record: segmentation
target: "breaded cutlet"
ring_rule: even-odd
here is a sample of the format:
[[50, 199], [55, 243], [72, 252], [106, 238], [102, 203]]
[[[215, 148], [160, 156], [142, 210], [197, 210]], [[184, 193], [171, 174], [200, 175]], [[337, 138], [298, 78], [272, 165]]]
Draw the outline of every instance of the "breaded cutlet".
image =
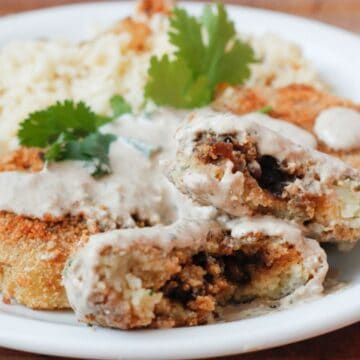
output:
[[33, 219], [7, 212], [0, 212], [0, 289], [5, 302], [14, 299], [19, 303], [34, 309], [63, 309], [69, 307], [66, 294], [62, 285], [61, 276], [65, 262], [68, 258], [88, 236], [89, 232], [84, 221], [79, 218], [66, 217], [60, 221], [45, 222], [37, 219]]
[[124, 329], [148, 327], [153, 328], [163, 328], [200, 325], [212, 322], [217, 315], [220, 308], [230, 303], [249, 301], [253, 299], [290, 301], [310, 290], [313, 295], [321, 293], [323, 281], [327, 271], [326, 255], [315, 240], [304, 238], [300, 229], [288, 223], [268, 217], [233, 219], [224, 217], [213, 220], [180, 217], [175, 223], [145, 229], [122, 229], [93, 236], [74, 256], [64, 272], [64, 282], [70, 302], [79, 320], [91, 324]]
[[[84, 220], [79, 217], [65, 217], [61, 219], [53, 219], [39, 220], [8, 212], [0, 211], [0, 288], [4, 301], [8, 302], [13, 298], [19, 303], [34, 309], [63, 309], [69, 307], [66, 294], [61, 281], [62, 273], [65, 261], [88, 237], [90, 233]], [[1, 159], [0, 166], [0, 171], [40, 171], [44, 165], [41, 152], [36, 149], [26, 149], [22, 148]]]
[[[310, 132], [315, 136], [314, 130], [314, 126], [316, 118], [322, 111], [331, 107], [345, 107], [360, 111], [360, 105], [356, 104], [349, 100], [343, 99], [331, 94], [318, 90], [311, 86], [300, 84], [292, 84], [285, 87], [279, 88], [265, 87], [253, 88], [238, 86], [231, 87], [223, 85], [219, 87], [213, 107], [217, 111], [226, 111], [241, 115], [250, 112], [257, 111], [266, 106], [271, 106], [271, 111], [267, 114], [272, 117], [288, 121]], [[331, 155], [339, 157], [353, 167], [360, 168], [360, 152], [358, 148], [350, 151], [336, 151], [329, 148], [318, 140], [318, 150], [325, 152]]]
[[168, 173], [170, 179], [180, 191], [202, 205], [212, 205], [224, 212], [236, 216], [266, 214], [293, 221], [304, 227], [306, 235], [317, 240], [335, 242], [347, 247], [354, 245], [360, 239], [359, 216], [359, 198], [360, 172], [338, 159], [310, 148], [304, 148], [255, 121], [256, 116], [252, 113], [239, 117], [229, 113], [205, 112], [198, 111], [188, 115], [187, 119], [178, 129], [176, 135], [176, 160], [171, 165]]

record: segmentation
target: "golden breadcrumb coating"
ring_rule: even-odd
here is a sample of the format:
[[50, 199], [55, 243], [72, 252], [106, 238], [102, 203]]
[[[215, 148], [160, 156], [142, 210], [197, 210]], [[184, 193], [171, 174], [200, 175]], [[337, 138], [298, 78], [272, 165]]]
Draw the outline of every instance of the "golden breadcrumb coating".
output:
[[[0, 211], [0, 289], [6, 303], [11, 298], [22, 304], [34, 309], [61, 309], [69, 307], [65, 291], [61, 282], [62, 272], [65, 262], [89, 235], [89, 231], [84, 220], [79, 217], [67, 217], [55, 220], [50, 217], [44, 221], [10, 213], [5, 211]], [[0, 171], [40, 171], [44, 165], [42, 153], [39, 149], [21, 148], [3, 157], [0, 163]]]
[[0, 160], [0, 171], [30, 171], [34, 172], [41, 171], [44, 166], [43, 152], [41, 150], [34, 148], [22, 148], [24, 147], [18, 149], [3, 156]]
[[270, 105], [272, 109], [269, 113], [270, 116], [287, 120], [303, 128], [308, 131], [313, 133], [313, 125], [318, 114], [325, 109], [336, 106], [340, 106], [352, 108], [360, 111], [360, 106], [355, 104], [349, 100], [343, 99], [331, 94], [316, 89], [310, 85], [292, 84], [285, 87], [279, 88], [251, 88], [238, 86], [234, 87], [222, 86], [218, 88], [215, 100], [213, 106], [216, 110], [229, 111], [238, 114], [244, 114], [249, 112], [258, 110], [262, 107]]
[[81, 218], [75, 218], [67, 217], [60, 221], [45, 222], [37, 219], [32, 219], [2, 211], [0, 215], [0, 289], [5, 299], [13, 298], [19, 303], [34, 309], [61, 309], [69, 307], [65, 291], [61, 282], [64, 264], [70, 255], [88, 238], [89, 232], [85, 223]]
[[[310, 132], [315, 135], [313, 130], [316, 118], [322, 111], [331, 107], [339, 106], [351, 108], [360, 111], [360, 105], [354, 103], [349, 100], [343, 99], [336, 96], [316, 89], [310, 85], [296, 84], [292, 84], [288, 86], [280, 88], [272, 88], [268, 87], [260, 88], [251, 88], [238, 86], [232, 87], [224, 85], [218, 87], [216, 98], [213, 104], [214, 109], [220, 111], [228, 111], [237, 114], [244, 114], [258, 110], [265, 106], [272, 106], [268, 116], [288, 121]], [[329, 148], [319, 141], [318, 148], [319, 150], [341, 158], [354, 167], [360, 168], [359, 148], [351, 151], [336, 151]]]

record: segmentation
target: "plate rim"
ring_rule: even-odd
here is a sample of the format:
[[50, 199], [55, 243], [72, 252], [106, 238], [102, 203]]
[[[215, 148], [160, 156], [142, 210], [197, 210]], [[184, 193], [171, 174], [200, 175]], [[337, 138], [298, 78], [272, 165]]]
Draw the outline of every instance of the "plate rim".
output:
[[[17, 326], [9, 328], [0, 327], [0, 346], [41, 354], [60, 356], [95, 358], [132, 358], [155, 359], [201, 358], [237, 354], [266, 349], [291, 343], [327, 333], [351, 324], [360, 321], [360, 303], [350, 308], [344, 307], [340, 308], [339, 312], [330, 316], [322, 312], [317, 313], [318, 323], [314, 324], [307, 329], [303, 326], [304, 322], [295, 323], [296, 327], [288, 330], [288, 335], [284, 340], [282, 332], [276, 331], [272, 334], [274, 339], [266, 344], [254, 343], [250, 345], [240, 347], [235, 339], [224, 339], [221, 345], [215, 342], [208, 344], [204, 351], [205, 342], [203, 333], [201, 340], [204, 344], [195, 346], [188, 343], [190, 347], [182, 349], [183, 344], [178, 344], [178, 348], [185, 352], [176, 352], [161, 354], [150, 346], [148, 352], [134, 354], [133, 349], [130, 347], [121, 354], [114, 351], [119, 351], [119, 345], [99, 350], [86, 340], [92, 340], [93, 336], [89, 336], [89, 339], [75, 340], [75, 334], [84, 333], [83, 329], [88, 327], [46, 322], [6, 313], [0, 310], [0, 319], [4, 319]], [[231, 4], [225, 4], [228, 9], [244, 10], [254, 14], [258, 13], [271, 15], [313, 26], [345, 36], [352, 41], [360, 43], [360, 37], [350, 31], [325, 23], [299, 16], [275, 11]], [[103, 6], [116, 6], [125, 8], [133, 5], [134, 1], [115, 2], [105, 1], [76, 4], [70, 4], [59, 6], [54, 6], [12, 14], [0, 16], [0, 28], [3, 22], [11, 22], [25, 17], [44, 16], [49, 13], [71, 9], [78, 11], [85, 8]], [[243, 323], [248, 320], [241, 320], [193, 328], [184, 328], [164, 330], [140, 330], [137, 334], [152, 333], [161, 334], [168, 332], [180, 336], [180, 339], [186, 337], [185, 332], [205, 333], [207, 329], [213, 338], [216, 334], [215, 327], [220, 332], [225, 329], [224, 334], [236, 329], [239, 323]], [[345, 300], [352, 298], [354, 292], [360, 295], [360, 284], [356, 286], [342, 290], [341, 293], [330, 294], [317, 300], [298, 305], [304, 307], [305, 314], [311, 308], [321, 308], [323, 303], [325, 307], [349, 303]], [[37, 332], [41, 326], [52, 334], [63, 331], [65, 332], [72, 328], [71, 335], [67, 335], [68, 342], [73, 335], [72, 349], [64, 348], [64, 344], [50, 339], [46, 344], [40, 339], [35, 339], [38, 333], [30, 334], [23, 333], [19, 335], [18, 326], [21, 322], [24, 330], [28, 324], [29, 329], [35, 328]], [[205, 4], [201, 2], [189, 1], [179, 3], [185, 7], [199, 7]], [[291, 309], [263, 316], [282, 319]], [[119, 330], [100, 329], [96, 330], [107, 333], [116, 332], [125, 335], [126, 333]], [[17, 336], [17, 340], [13, 338]]]

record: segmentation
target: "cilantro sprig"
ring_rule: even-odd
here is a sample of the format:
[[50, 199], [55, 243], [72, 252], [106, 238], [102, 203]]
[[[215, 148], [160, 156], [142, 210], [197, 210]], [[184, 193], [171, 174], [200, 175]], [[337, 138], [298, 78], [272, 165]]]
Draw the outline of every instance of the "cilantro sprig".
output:
[[202, 16], [198, 18], [189, 15], [184, 9], [175, 8], [170, 17], [170, 24], [169, 39], [176, 49], [173, 59], [166, 55], [159, 59], [155, 56], [151, 58], [148, 74], [148, 81], [145, 88], [145, 97], [152, 100], [157, 104], [172, 106], [176, 108], [191, 108], [203, 106], [211, 102], [216, 87], [218, 83], [241, 84], [250, 76], [249, 65], [255, 61], [255, 56], [251, 47], [237, 38], [233, 22], [228, 18], [225, 8], [222, 4], [217, 4], [215, 9], [212, 5], [205, 6]]
[[273, 111], [273, 107], [271, 105], [267, 105], [263, 107], [256, 111], [263, 114], [267, 114]]
[[131, 105], [125, 100], [123, 96], [119, 95], [115, 95], [110, 99], [110, 103], [113, 113], [113, 117], [115, 117], [115, 118], [127, 113], [131, 113], [132, 111]]
[[45, 154], [45, 160], [50, 161], [77, 160], [83, 161], [90, 165], [92, 170], [91, 174], [95, 177], [100, 177], [110, 173], [111, 171], [110, 161], [108, 156], [110, 144], [118, 138], [112, 134], [103, 134], [99, 132], [94, 132], [81, 139], [67, 141], [60, 135], [60, 140], [51, 145], [47, 150]]
[[104, 134], [98, 131], [99, 127], [114, 120], [114, 117], [109, 117], [97, 115], [83, 102], [75, 103], [69, 100], [62, 102], [58, 102], [44, 110], [33, 112], [20, 124], [20, 128], [17, 134], [21, 145], [29, 147], [38, 147], [46, 149], [45, 158], [48, 161], [79, 160], [84, 161], [91, 166], [93, 176], [97, 177], [111, 173], [110, 163], [108, 154], [110, 145], [117, 137], [112, 134]]

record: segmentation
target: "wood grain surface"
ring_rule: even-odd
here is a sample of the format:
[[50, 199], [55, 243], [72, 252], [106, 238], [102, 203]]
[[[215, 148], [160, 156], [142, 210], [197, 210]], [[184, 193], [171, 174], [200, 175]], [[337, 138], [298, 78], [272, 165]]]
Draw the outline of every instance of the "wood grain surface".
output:
[[[223, 360], [319, 360], [340, 360], [338, 359], [351, 360], [360, 359], [360, 323], [335, 332], [305, 341], [273, 349], [239, 356], [234, 356], [221, 359]], [[360, 33], [360, 0], [227, 0], [226, 2], [281, 11], [317, 19], [321, 21], [333, 24], [355, 32]], [[66, 0], [0, 0], [0, 15], [2, 15], [44, 7], [74, 3], [87, 2], [83, 0], [78, 1]], [[0, 360], [33, 360], [48, 359], [50, 360], [61, 359], [56, 357], [50, 357], [26, 353], [0, 348]], [[274, 324], [274, 326], [281, 326], [281, 324]]]
[[[360, 33], [360, 0], [224, 0], [224, 2], [263, 8], [290, 13], [313, 18], [339, 26]], [[0, 14], [5, 14], [45, 7], [74, 3], [91, 2], [87, 0], [0, 0]]]

